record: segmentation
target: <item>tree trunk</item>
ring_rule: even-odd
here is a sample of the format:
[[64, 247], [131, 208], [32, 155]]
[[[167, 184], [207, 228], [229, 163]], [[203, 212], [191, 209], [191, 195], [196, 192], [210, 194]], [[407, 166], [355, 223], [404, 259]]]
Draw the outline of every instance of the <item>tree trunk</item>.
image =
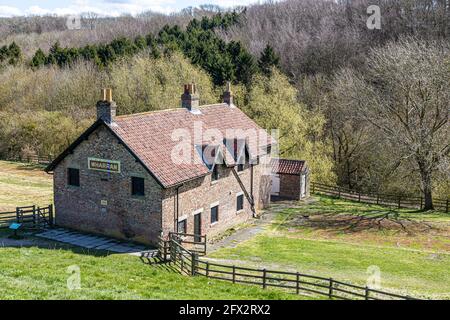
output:
[[424, 210], [432, 210], [434, 209], [432, 197], [432, 193], [431, 188], [424, 188]]
[[422, 182], [422, 186], [424, 197], [424, 206], [423, 210], [432, 210], [434, 209], [432, 196], [432, 176], [431, 171], [426, 169], [426, 166], [422, 165], [419, 164], [421, 178]]

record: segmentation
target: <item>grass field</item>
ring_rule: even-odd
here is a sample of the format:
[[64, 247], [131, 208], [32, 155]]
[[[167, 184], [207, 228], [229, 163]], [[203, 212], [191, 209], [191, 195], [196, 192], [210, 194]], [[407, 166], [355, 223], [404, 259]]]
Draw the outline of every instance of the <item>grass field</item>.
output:
[[[304, 297], [275, 290], [264, 290], [260, 288], [212, 280], [200, 276], [194, 277], [183, 276], [168, 270], [162, 265], [150, 265], [143, 263], [137, 256], [121, 255], [97, 256], [67, 249], [47, 249], [33, 247], [29, 248], [0, 248], [0, 299], [300, 299]], [[73, 271], [79, 270], [79, 283], [77, 274]]]
[[53, 202], [52, 197], [53, 193], [52, 188], [52, 176], [44, 172], [42, 166], [12, 162], [0, 161], [0, 212], [14, 211], [16, 206], [37, 205], [45, 206]]
[[264, 231], [252, 239], [242, 243], [234, 248], [225, 248], [213, 253], [209, 257], [228, 263], [262, 267], [278, 270], [289, 270], [329, 277], [358, 284], [365, 285], [368, 277], [375, 269], [381, 272], [381, 285], [384, 290], [428, 298], [450, 298], [450, 215], [436, 212], [424, 213], [408, 210], [392, 211], [388, 208], [325, 197], [319, 197], [317, 202], [300, 205], [296, 208], [281, 209], [277, 216]]

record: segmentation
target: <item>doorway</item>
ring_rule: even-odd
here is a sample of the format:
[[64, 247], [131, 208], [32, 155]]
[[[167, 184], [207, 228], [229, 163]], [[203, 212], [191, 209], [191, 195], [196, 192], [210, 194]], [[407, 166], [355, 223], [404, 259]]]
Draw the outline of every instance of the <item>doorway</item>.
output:
[[201, 213], [199, 213], [194, 215], [194, 235], [195, 233], [194, 240], [196, 242], [200, 242], [201, 240]]
[[271, 182], [272, 180], [271, 191], [271, 195], [273, 195], [278, 196], [280, 193], [280, 177], [278, 174], [274, 174], [270, 177], [272, 177]]
[[304, 198], [306, 195], [306, 174], [302, 174], [301, 177], [301, 198]]

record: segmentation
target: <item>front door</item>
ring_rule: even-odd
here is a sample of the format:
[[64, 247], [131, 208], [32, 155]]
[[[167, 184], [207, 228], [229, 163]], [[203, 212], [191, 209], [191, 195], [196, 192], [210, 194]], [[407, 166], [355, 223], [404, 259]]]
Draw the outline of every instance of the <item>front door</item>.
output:
[[279, 195], [280, 189], [280, 176], [277, 174], [273, 174], [271, 177], [271, 183], [272, 181], [271, 190], [271, 194], [277, 196]]
[[195, 233], [194, 241], [196, 242], [200, 242], [201, 240], [201, 236], [200, 238], [201, 232], [201, 213], [197, 213], [199, 214], [194, 215], [194, 235]]

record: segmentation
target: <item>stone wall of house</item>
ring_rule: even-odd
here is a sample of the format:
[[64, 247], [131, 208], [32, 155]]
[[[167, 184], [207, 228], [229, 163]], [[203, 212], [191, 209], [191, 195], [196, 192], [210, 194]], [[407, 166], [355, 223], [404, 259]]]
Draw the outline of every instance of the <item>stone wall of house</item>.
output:
[[[56, 212], [55, 219], [57, 225], [88, 232], [96, 233], [139, 242], [156, 244], [161, 229], [162, 213], [161, 201], [162, 189], [156, 181], [113, 135], [107, 128], [102, 126], [90, 135], [88, 139], [77, 146], [73, 153], [68, 155], [54, 170], [54, 200]], [[121, 161], [121, 173], [108, 173], [88, 169], [88, 157]], [[145, 196], [131, 196], [131, 180], [132, 176], [145, 178]], [[80, 170], [80, 187], [68, 186], [67, 168], [76, 168]]]
[[279, 193], [281, 198], [297, 200], [300, 198], [300, 175], [282, 174], [280, 174], [280, 189]]
[[[163, 191], [163, 200], [162, 204], [163, 212], [163, 232], [166, 237], [169, 232], [176, 230], [177, 210], [177, 197], [178, 199], [178, 220], [186, 219], [187, 223], [187, 233], [194, 233], [194, 214], [201, 214], [201, 233], [206, 234], [211, 237], [230, 228], [234, 225], [244, 222], [252, 217], [251, 207], [244, 194], [244, 210], [237, 212], [237, 196], [243, 192], [231, 169], [221, 165], [219, 168], [219, 174], [220, 178], [213, 182], [210, 175], [187, 182], [178, 189], [178, 197], [177, 194], [177, 188], [171, 188]], [[270, 198], [270, 175], [266, 175], [268, 171], [261, 163], [253, 166], [253, 193], [255, 198], [256, 208], [257, 212], [269, 204]], [[247, 163], [243, 172], [238, 172], [239, 177], [250, 194], [251, 168]], [[211, 207], [218, 204], [219, 206], [219, 218], [217, 223], [211, 223]]]

